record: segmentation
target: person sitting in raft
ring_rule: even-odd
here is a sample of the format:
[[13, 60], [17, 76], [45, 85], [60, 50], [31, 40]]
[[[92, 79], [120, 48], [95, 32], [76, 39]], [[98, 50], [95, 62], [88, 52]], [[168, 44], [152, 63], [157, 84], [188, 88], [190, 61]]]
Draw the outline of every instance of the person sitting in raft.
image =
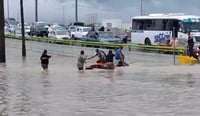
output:
[[122, 52], [123, 46], [120, 46], [115, 52], [115, 59], [117, 66], [128, 66], [128, 64], [124, 61], [125, 57], [123, 53]]
[[96, 57], [98, 57], [98, 61], [97, 59], [96, 63], [106, 63], [106, 55], [104, 51], [97, 49], [96, 50], [96, 54], [93, 56], [87, 59], [92, 59]]

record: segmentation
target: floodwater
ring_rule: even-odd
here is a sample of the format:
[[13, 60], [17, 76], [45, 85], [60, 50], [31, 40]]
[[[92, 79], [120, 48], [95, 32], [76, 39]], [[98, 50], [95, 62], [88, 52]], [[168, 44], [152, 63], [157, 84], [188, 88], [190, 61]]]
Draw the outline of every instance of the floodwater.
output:
[[[27, 58], [23, 59], [21, 56], [21, 41], [6, 39], [6, 53], [7, 59], [6, 64], [1, 64], [0, 69], [0, 115], [3, 116], [200, 116], [199, 106], [200, 108], [200, 65], [173, 65], [173, 57], [174, 56], [154, 53], [145, 53], [134, 51], [124, 51], [126, 55], [127, 61], [130, 65], [129, 67], [117, 68], [114, 70], [106, 70], [100, 69], [77, 71], [76, 66], [76, 60], [80, 50], [84, 49], [89, 56], [94, 54], [95, 48], [86, 48], [75, 46], [59, 45], [27, 41]], [[43, 71], [40, 65], [39, 57], [45, 47], [53, 57], [50, 59], [49, 70], [47, 71]], [[86, 66], [95, 61], [95, 59], [87, 62]]]

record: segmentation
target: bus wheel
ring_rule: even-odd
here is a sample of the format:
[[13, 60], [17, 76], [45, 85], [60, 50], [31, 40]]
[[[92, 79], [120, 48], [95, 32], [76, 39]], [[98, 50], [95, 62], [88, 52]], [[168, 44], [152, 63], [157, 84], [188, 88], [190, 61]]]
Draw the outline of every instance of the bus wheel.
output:
[[145, 45], [151, 45], [151, 42], [149, 38], [146, 38], [144, 42]]

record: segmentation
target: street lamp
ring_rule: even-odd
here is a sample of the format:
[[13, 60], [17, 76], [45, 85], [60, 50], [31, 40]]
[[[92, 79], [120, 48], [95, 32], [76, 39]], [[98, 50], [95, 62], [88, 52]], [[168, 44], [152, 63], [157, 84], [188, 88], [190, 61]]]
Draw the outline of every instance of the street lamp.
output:
[[35, 22], [39, 21], [38, 20], [38, 0], [35, 0]]
[[5, 43], [4, 28], [4, 19], [5, 21], [4, 14], [4, 0], [0, 0], [0, 63], [5, 63], [6, 62], [5, 51]]
[[65, 26], [65, 6], [63, 6], [63, 23]]
[[143, 0], [141, 0], [141, 6], [140, 6], [141, 8], [140, 11], [141, 9], [140, 14], [142, 17], [143, 13]]
[[25, 36], [24, 23], [24, 15], [23, 4], [23, 0], [20, 0], [20, 4], [21, 18], [21, 24], [22, 38], [22, 56], [25, 57], [26, 57], [26, 51], [25, 40]]
[[75, 0], [75, 19], [77, 23], [78, 21], [78, 0]]
[[7, 0], [7, 17], [9, 20], [9, 0]]

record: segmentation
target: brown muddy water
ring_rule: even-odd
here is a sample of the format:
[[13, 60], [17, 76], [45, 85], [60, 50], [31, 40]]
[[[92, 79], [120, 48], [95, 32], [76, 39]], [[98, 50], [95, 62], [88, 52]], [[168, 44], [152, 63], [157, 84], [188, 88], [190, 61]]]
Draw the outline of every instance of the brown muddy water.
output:
[[[75, 46], [57, 45], [53, 44], [33, 42], [27, 41], [27, 57], [24, 61], [21, 56], [21, 41], [6, 39], [6, 53], [7, 59], [6, 64], [1, 64], [0, 69], [0, 112], [1, 116], [200, 116], [200, 106], [200, 65], [173, 65], [173, 55], [168, 55], [153, 53], [144, 53], [136, 51], [125, 51], [127, 62], [131, 64], [129, 67], [117, 68], [110, 70], [97, 69], [91, 70], [77, 71], [76, 64], [77, 57], [81, 49], [85, 50], [88, 56], [94, 54], [95, 48], [87, 48]], [[49, 69], [48, 71], [42, 71], [39, 58], [44, 48], [47, 49], [52, 56], [50, 60]], [[96, 61], [95, 59], [87, 62], [86, 66]]]

